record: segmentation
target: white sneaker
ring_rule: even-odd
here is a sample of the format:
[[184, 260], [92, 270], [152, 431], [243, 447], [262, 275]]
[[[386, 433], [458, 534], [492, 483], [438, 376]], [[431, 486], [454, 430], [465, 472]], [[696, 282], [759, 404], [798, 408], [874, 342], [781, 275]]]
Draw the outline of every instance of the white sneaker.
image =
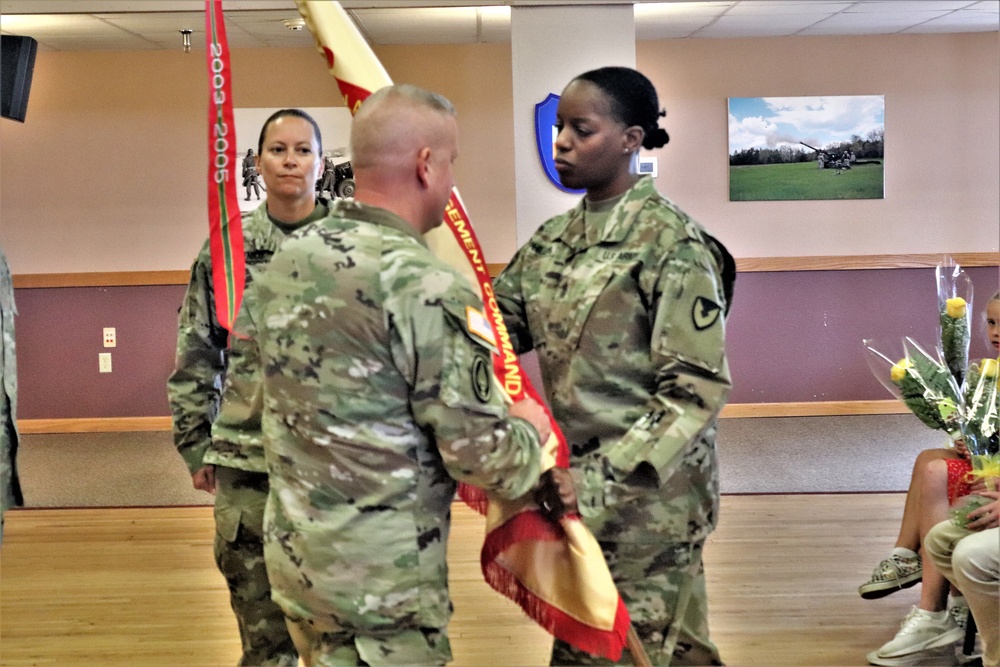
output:
[[[955, 664], [955, 644], [964, 637], [964, 631], [949, 613], [937, 614], [913, 607], [902, 623], [900, 629], [893, 639], [868, 656], [870, 663], [878, 665], [906, 665]], [[927, 658], [936, 662], [926, 662]]]
[[882, 658], [878, 656], [878, 651], [872, 651], [866, 656], [870, 664], [882, 667], [955, 667], [963, 664], [957, 659], [954, 647], [942, 647], [922, 651], [894, 658]]

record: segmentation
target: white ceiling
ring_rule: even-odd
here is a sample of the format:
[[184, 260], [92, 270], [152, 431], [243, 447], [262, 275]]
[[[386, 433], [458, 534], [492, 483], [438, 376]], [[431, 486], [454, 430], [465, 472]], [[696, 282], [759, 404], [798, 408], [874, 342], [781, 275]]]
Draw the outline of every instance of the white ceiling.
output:
[[[583, 4], [635, 4], [636, 39], [662, 39], [981, 32], [1000, 31], [1000, 0], [740, 0], [650, 2], [645, 0], [531, 0], [494, 1], [482, 0], [472, 7], [469, 0], [409, 0], [358, 1], [344, 0], [343, 4], [368, 40], [375, 44], [403, 44], [505, 42], [510, 40], [510, 7]], [[0, 33], [26, 35], [37, 39], [41, 51], [181, 49], [181, 29], [192, 29], [192, 49], [204, 49], [204, 2], [200, 0], [0, 0]], [[232, 48], [311, 47], [315, 44], [307, 30], [291, 30], [285, 22], [299, 17], [293, 0], [225, 0], [224, 5], [228, 41]]]

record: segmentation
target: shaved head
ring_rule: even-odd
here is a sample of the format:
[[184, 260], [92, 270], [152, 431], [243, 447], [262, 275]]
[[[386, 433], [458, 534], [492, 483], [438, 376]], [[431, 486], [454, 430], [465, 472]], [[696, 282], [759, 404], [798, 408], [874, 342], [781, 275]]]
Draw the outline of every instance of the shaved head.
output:
[[451, 103], [441, 95], [410, 85], [387, 86], [370, 95], [361, 105], [354, 117], [350, 136], [351, 162], [356, 182], [355, 201], [386, 209], [407, 221], [421, 233], [440, 225], [454, 185], [453, 167], [458, 155], [458, 128], [455, 111]]
[[448, 134], [455, 111], [451, 103], [441, 95], [408, 84], [401, 84], [382, 88], [369, 96], [362, 104], [353, 120], [350, 138], [351, 160], [354, 169], [390, 169], [395, 165], [405, 163], [422, 148], [428, 146], [438, 146], [449, 138]]

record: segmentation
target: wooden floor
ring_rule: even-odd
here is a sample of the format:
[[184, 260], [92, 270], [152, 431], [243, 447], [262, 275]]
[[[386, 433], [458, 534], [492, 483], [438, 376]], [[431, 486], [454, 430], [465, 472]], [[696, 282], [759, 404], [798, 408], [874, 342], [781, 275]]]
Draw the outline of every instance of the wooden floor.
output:
[[[7, 512], [0, 563], [0, 665], [64, 665], [74, 667], [218, 667], [236, 664], [239, 643], [224, 584], [212, 561], [212, 509], [205, 507], [98, 509], [24, 509]], [[728, 666], [866, 666], [865, 654], [891, 638], [907, 610], [918, 600], [919, 586], [877, 601], [863, 601], [855, 590], [893, 545], [904, 498], [899, 494], [805, 495], [724, 496], [720, 525], [706, 551], [712, 634]], [[515, 607], [483, 584], [478, 564], [482, 519], [457, 504], [450, 547], [451, 589], [456, 611], [450, 628], [456, 667], [531, 667], [545, 664], [551, 640]]]

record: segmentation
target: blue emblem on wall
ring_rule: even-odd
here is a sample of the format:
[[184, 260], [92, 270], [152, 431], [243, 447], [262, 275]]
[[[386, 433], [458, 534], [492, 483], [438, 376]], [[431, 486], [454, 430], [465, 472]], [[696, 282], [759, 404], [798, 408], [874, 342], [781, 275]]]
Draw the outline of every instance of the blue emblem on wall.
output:
[[577, 190], [564, 187], [560, 181], [554, 162], [554, 145], [557, 133], [555, 128], [556, 122], [556, 113], [559, 99], [558, 95], [550, 93], [543, 101], [535, 105], [535, 136], [538, 155], [545, 173], [552, 184], [562, 191], [573, 194], [582, 194], [586, 190]]

